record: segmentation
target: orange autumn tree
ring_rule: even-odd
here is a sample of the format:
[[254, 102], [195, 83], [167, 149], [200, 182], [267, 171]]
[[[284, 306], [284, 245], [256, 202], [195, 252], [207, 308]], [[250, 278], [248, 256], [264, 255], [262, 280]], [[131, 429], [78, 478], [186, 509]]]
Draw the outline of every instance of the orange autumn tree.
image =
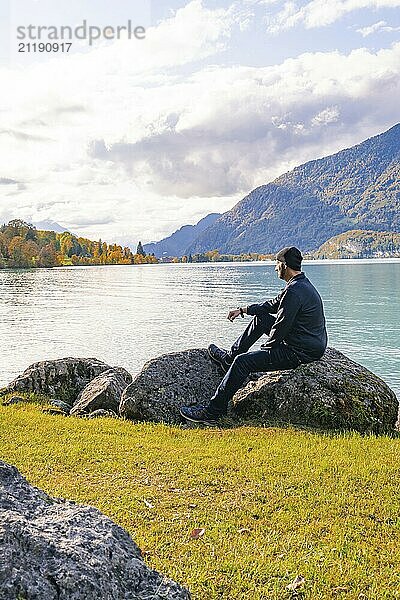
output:
[[0, 268], [27, 268], [40, 267], [47, 268], [66, 265], [128, 265], [159, 262], [154, 255], [147, 256], [135, 253], [127, 246], [123, 247], [117, 244], [108, 244], [102, 240], [94, 241], [73, 234], [69, 232], [57, 233], [53, 231], [36, 230], [34, 226], [21, 220], [16, 219], [0, 227]]

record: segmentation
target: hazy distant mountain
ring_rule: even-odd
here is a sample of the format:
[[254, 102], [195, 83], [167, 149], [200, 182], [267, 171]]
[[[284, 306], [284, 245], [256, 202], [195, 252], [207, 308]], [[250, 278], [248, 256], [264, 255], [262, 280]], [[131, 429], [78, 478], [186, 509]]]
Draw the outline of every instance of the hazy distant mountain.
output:
[[58, 233], [62, 233], [68, 231], [70, 231], [64, 227], [56, 222], [51, 220], [43, 220], [32, 224], [39, 230], [49, 231], [53, 231]]
[[400, 123], [388, 131], [328, 157], [308, 162], [281, 176], [271, 183], [256, 188], [232, 209], [224, 214], [195, 240], [188, 250], [192, 253], [216, 249], [220, 252], [238, 254], [251, 251], [268, 253], [273, 252], [286, 245], [297, 245], [303, 250], [314, 250], [331, 237], [350, 230], [400, 231]]
[[212, 213], [203, 218], [195, 225], [185, 225], [168, 237], [158, 242], [150, 243], [143, 246], [146, 253], [149, 254], [154, 253], [156, 257], [169, 256], [181, 256], [185, 254], [187, 249], [201, 233], [214, 223], [221, 215], [218, 213]]

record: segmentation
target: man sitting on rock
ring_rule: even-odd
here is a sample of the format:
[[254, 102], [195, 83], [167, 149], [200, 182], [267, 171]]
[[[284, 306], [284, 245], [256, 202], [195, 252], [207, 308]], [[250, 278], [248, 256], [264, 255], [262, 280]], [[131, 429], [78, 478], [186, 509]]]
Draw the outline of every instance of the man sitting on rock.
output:
[[[319, 360], [323, 355], [327, 345], [327, 335], [322, 301], [318, 292], [301, 270], [302, 254], [296, 247], [285, 247], [277, 253], [275, 270], [279, 278], [287, 282], [285, 287], [275, 299], [245, 307], [240, 307], [229, 312], [228, 319], [233, 322], [238, 316], [251, 315], [253, 319], [228, 351], [211, 344], [208, 349], [210, 358], [221, 367], [225, 375], [208, 405], [182, 407], [179, 414], [189, 421], [209, 425], [215, 425], [221, 417], [227, 413], [228, 402], [243, 384], [250, 373], [294, 369], [301, 364]], [[259, 351], [248, 352], [250, 348], [263, 334], [267, 334], [268, 338]]]

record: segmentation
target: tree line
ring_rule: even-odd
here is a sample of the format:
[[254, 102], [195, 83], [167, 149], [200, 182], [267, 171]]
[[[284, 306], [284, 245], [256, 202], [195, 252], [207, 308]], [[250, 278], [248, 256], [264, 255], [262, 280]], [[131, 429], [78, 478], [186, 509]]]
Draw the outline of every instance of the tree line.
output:
[[252, 252], [246, 253], [242, 253], [238, 255], [228, 254], [222, 254], [217, 250], [206, 251], [208, 252], [185, 255], [181, 257], [174, 257], [166, 259], [167, 262], [182, 263], [192, 263], [215, 262], [237, 262], [260, 261], [266, 260], [275, 258], [273, 254], [264, 254]]
[[102, 240], [94, 241], [81, 237], [76, 236], [68, 232], [58, 233], [51, 231], [37, 230], [34, 226], [16, 218], [0, 228], [0, 268], [32, 268], [77, 265], [126, 265], [152, 263], [158, 263], [157, 259], [153, 254], [147, 256], [140, 241], [135, 254], [129, 247], [125, 247], [115, 244], [108, 244]]

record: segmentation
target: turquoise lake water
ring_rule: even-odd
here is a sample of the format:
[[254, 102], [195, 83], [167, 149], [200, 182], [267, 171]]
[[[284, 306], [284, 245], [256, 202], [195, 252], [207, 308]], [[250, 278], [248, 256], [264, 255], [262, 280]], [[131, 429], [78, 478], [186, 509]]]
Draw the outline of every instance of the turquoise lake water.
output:
[[[0, 271], [0, 385], [4, 385], [33, 362], [69, 356], [96, 357], [112, 365], [123, 366], [133, 374], [140, 370], [145, 361], [162, 353], [195, 347], [204, 347], [213, 342], [226, 347], [238, 336], [245, 323], [241, 318], [231, 324], [226, 318], [228, 309], [274, 297], [284, 285], [276, 277], [273, 263], [207, 263], [202, 264], [83, 267], [22, 271]], [[400, 260], [306, 262], [303, 270], [318, 289], [324, 302], [330, 344], [378, 374], [400, 395]]]

